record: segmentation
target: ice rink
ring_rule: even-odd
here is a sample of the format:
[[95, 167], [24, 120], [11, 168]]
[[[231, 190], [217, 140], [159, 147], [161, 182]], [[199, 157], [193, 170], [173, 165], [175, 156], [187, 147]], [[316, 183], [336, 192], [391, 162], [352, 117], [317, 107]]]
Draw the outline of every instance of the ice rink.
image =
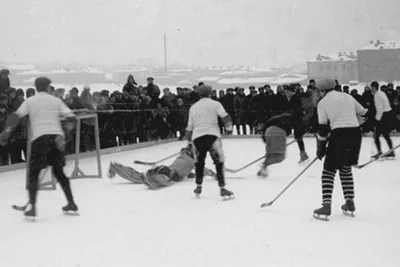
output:
[[[145, 186], [132, 184], [118, 177], [113, 180], [108, 179], [106, 174], [110, 160], [131, 166], [143, 171], [150, 167], [132, 164], [134, 160], [155, 161], [177, 152], [187, 142], [177, 142], [102, 156], [103, 179], [72, 180], [73, 191], [81, 214], [77, 217], [63, 215], [60, 208], [66, 204], [64, 196], [58, 185], [56, 191], [40, 191], [38, 198], [38, 217], [36, 223], [25, 223], [21, 213], [11, 209], [12, 204], [25, 204], [27, 197], [25, 189], [25, 170], [0, 174], [0, 267], [95, 267], [150, 266], [177, 267], [236, 266], [261, 267], [288, 266], [393, 267], [400, 266], [400, 172], [399, 160], [376, 162], [361, 170], [354, 170], [356, 186], [356, 218], [343, 216], [340, 207], [344, 202], [338, 176], [336, 180], [330, 223], [313, 219], [312, 212], [321, 205], [320, 175], [322, 170], [322, 162], [318, 161], [278, 200], [270, 207], [261, 209], [259, 204], [273, 199], [304, 167], [297, 164], [299, 157], [298, 147], [295, 143], [288, 148], [287, 158], [283, 163], [270, 168], [270, 175], [266, 180], [255, 177], [260, 164], [256, 164], [238, 173], [225, 175], [243, 177], [243, 179], [227, 179], [227, 188], [235, 192], [236, 198], [231, 201], [222, 201], [219, 194], [217, 183], [209, 177], [205, 178], [202, 198], [196, 199], [192, 192], [195, 186], [193, 179], [156, 191], [149, 191]], [[260, 139], [224, 139], [223, 143], [226, 156], [226, 167], [236, 169], [263, 155], [265, 149]], [[364, 138], [360, 160], [360, 164], [368, 160], [374, 148], [371, 138]], [[88, 173], [96, 171], [94, 158], [81, 160], [81, 168]], [[316, 146], [315, 139], [309, 138], [305, 140], [309, 156], [314, 158]], [[395, 146], [400, 142], [398, 137], [393, 139]], [[72, 170], [71, 162], [67, 168], [69, 175]], [[386, 144], [382, 139], [383, 149], [386, 150]], [[212, 168], [211, 159], [206, 164]]]

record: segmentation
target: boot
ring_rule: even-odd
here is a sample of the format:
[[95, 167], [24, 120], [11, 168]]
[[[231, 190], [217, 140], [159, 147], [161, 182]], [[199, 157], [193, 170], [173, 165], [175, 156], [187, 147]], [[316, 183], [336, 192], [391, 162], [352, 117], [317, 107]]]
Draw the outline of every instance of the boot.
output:
[[194, 192], [197, 197], [199, 197], [202, 192], [202, 185], [197, 185], [197, 186], [193, 192]]
[[220, 194], [222, 198], [223, 196], [224, 200], [226, 200], [233, 199], [234, 197], [234, 193], [228, 190], [223, 187], [220, 190]]
[[395, 159], [395, 155], [394, 151], [391, 152], [383, 156], [384, 159], [388, 159], [391, 160]]
[[25, 216], [27, 221], [34, 221], [36, 217], [36, 209], [35, 205], [29, 204], [25, 212], [24, 213]]
[[267, 178], [268, 176], [268, 171], [267, 166], [262, 165], [260, 169], [257, 174], [258, 177], [263, 178]]
[[342, 211], [345, 215], [349, 215], [353, 217], [354, 217], [355, 207], [354, 201], [351, 199], [347, 199], [349, 200], [346, 200], [345, 204], [341, 206], [342, 210]]
[[63, 212], [67, 214], [72, 214], [77, 215], [78, 210], [78, 206], [73, 202], [71, 202], [66, 205], [67, 206], [62, 207]]
[[[323, 204], [323, 206], [321, 208], [314, 210], [314, 216], [316, 219], [328, 221], [330, 219], [328, 218], [331, 214], [331, 205], [329, 204]], [[325, 217], [322, 217], [323, 216]]]
[[305, 151], [301, 151], [300, 154], [300, 159], [298, 163], [299, 163], [299, 164], [304, 162], [309, 159], [309, 157]]

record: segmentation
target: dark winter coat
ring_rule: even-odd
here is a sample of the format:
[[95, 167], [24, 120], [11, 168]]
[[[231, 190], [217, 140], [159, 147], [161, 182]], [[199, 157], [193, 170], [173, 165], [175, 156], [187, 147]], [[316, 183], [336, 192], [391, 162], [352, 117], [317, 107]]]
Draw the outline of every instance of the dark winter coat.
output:
[[5, 94], [7, 89], [10, 87], [10, 81], [8, 77], [5, 79], [1, 77], [0, 78], [0, 94]]

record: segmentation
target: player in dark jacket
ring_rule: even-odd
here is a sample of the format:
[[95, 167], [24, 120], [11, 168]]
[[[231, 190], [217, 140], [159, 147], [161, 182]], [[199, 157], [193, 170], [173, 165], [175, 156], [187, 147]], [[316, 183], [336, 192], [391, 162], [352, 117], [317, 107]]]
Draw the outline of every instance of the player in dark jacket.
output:
[[274, 164], [282, 162], [285, 159], [287, 142], [286, 144], [287, 135], [290, 135], [295, 124], [294, 118], [293, 114], [289, 113], [285, 113], [274, 117], [267, 121], [264, 127], [262, 137], [266, 145], [266, 154], [265, 159], [257, 175], [264, 178], [268, 176], [268, 172], [267, 167]]
[[285, 111], [292, 113], [293, 126], [294, 132], [294, 136], [298, 145], [300, 152], [300, 159], [299, 164], [305, 161], [309, 158], [306, 152], [303, 137], [305, 133], [304, 124], [302, 123], [303, 119], [303, 112], [304, 110], [302, 101], [304, 100], [300, 94], [295, 93], [295, 85], [284, 86], [284, 91], [288, 100], [288, 105]]

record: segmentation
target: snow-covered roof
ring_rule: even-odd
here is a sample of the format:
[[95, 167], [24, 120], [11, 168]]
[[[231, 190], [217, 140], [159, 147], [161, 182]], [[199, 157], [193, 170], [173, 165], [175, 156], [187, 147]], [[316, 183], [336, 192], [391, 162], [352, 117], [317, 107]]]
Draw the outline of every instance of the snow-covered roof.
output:
[[371, 41], [369, 45], [361, 49], [360, 50], [360, 51], [367, 50], [372, 50], [389, 49], [400, 49], [400, 42], [398, 41], [387, 41], [383, 42], [383, 41], [378, 40], [376, 41]]
[[245, 84], [263, 84], [272, 82], [275, 78], [273, 77], [255, 77], [253, 78], [225, 78], [218, 81], [218, 84], [238, 84], [236, 85]]
[[253, 73], [252, 71], [242, 70], [233, 70], [231, 71], [227, 71], [220, 73], [219, 74], [219, 75], [224, 76], [236, 75], [249, 74]]
[[331, 61], [353, 61], [357, 60], [357, 56], [355, 53], [351, 52], [350, 53], [346, 52], [338, 52], [340, 53], [326, 54], [318, 54], [315, 60], [308, 61], [310, 62], [314, 62]]
[[250, 67], [249, 70], [253, 72], [260, 73], [271, 72], [271, 69], [267, 68], [262, 68]]
[[5, 68], [11, 70], [33, 70], [35, 67], [35, 65], [29, 64], [1, 64], [1, 68]]
[[201, 77], [197, 79], [197, 81], [210, 82], [214, 82], [219, 80], [221, 78], [219, 77]]

